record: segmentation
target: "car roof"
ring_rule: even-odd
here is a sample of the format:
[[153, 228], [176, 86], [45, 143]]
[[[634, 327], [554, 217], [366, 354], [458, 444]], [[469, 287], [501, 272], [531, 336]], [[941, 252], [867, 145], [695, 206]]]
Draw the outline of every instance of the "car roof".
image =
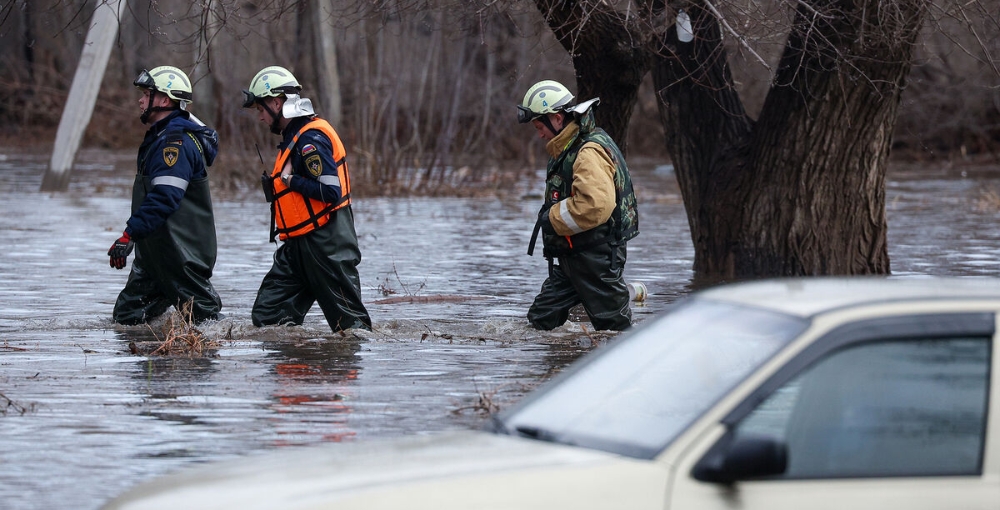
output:
[[777, 279], [722, 285], [697, 292], [692, 298], [716, 300], [769, 309], [796, 316], [809, 317], [825, 312], [855, 306], [910, 301], [970, 299], [975, 300], [1000, 300], [1000, 279], [980, 277], [959, 278], [955, 277], [911, 277], [901, 278], [878, 276], [859, 276], [855, 277], [816, 277]]

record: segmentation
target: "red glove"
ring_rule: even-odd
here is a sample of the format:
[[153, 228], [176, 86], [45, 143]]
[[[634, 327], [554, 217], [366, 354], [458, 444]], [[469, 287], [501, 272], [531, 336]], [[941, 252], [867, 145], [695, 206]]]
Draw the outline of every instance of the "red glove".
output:
[[132, 251], [134, 247], [134, 243], [127, 232], [123, 232], [122, 236], [116, 240], [107, 253], [110, 257], [110, 267], [121, 269], [126, 267], [127, 257]]

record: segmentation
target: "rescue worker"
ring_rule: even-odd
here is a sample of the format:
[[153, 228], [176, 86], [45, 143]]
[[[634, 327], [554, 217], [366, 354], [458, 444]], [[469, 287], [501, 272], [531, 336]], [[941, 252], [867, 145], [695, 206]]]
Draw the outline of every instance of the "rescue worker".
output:
[[139, 74], [133, 84], [143, 92], [139, 100], [141, 122], [150, 126], [138, 150], [137, 171], [133, 185], [131, 213], [123, 233], [113, 244], [108, 252], [111, 268], [122, 269], [127, 265], [127, 256], [135, 249], [135, 256], [127, 282], [114, 304], [113, 321], [131, 326], [146, 322], [162, 314], [172, 305], [179, 309], [190, 301], [191, 318], [196, 322], [220, 318], [221, 300], [210, 282], [217, 256], [216, 230], [207, 169], [214, 161], [218, 148], [218, 134], [187, 111], [187, 105], [192, 102], [192, 85], [187, 75], [175, 66], [161, 66]]
[[357, 267], [361, 260], [351, 206], [351, 183], [343, 143], [330, 124], [315, 114], [310, 100], [300, 97], [301, 86], [291, 72], [283, 67], [271, 66], [261, 70], [252, 78], [248, 90], [243, 90], [244, 100], [243, 107], [256, 109], [260, 121], [268, 125], [272, 133], [282, 135], [273, 169], [261, 176], [265, 197], [271, 205], [271, 243], [278, 237], [283, 243], [276, 249], [272, 267], [262, 281], [252, 311], [253, 325], [258, 326], [290, 323], [300, 325], [314, 302], [318, 302], [331, 329], [337, 331], [355, 328], [371, 330], [371, 320], [361, 298], [359, 273]]
[[575, 105], [573, 93], [557, 81], [545, 80], [529, 88], [518, 108], [518, 122], [533, 124], [549, 155], [544, 199], [527, 252], [532, 255], [539, 230], [542, 234], [544, 254], [549, 264], [549, 275], [528, 311], [528, 321], [537, 329], [550, 330], [565, 323], [573, 306], [582, 304], [594, 328], [598, 330], [625, 330], [632, 324], [628, 290], [623, 279], [627, 241], [638, 235], [638, 212], [628, 167], [617, 145], [605, 131], [595, 125], [593, 109], [599, 102], [598, 97]]

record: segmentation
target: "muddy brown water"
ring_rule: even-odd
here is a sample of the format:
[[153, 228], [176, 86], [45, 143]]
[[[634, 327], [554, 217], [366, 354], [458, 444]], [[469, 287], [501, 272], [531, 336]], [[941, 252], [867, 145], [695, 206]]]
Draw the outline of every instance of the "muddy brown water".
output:
[[[128, 217], [129, 156], [89, 150], [80, 155], [69, 193], [45, 194], [37, 192], [48, 156], [0, 149], [0, 185], [4, 213], [0, 218], [4, 240], [0, 276], [0, 507], [10, 509], [93, 508], [138, 482], [196, 463], [330, 441], [353, 441], [481, 426], [487, 411], [511, 405], [533, 387], [596, 346], [613, 341], [614, 335], [593, 333], [583, 318], [549, 333], [527, 328], [524, 313], [545, 276], [545, 259], [525, 255], [543, 178], [500, 199], [357, 199], [354, 208], [363, 257], [360, 269], [364, 294], [376, 330], [343, 336], [331, 333], [317, 307], [301, 327], [253, 328], [248, 317], [259, 282], [269, 267], [274, 247], [266, 242], [268, 212], [258, 200], [216, 200], [219, 255], [213, 282], [223, 299], [227, 318], [200, 328], [220, 346], [207, 357], [132, 355], [127, 344], [149, 342], [163, 336], [162, 321], [145, 328], [112, 325], [109, 313], [128, 272], [109, 269], [106, 252]], [[1000, 174], [993, 170], [964, 173], [945, 167], [892, 173], [887, 188], [890, 254], [895, 275], [996, 275], [1000, 235], [994, 227], [1000, 213]], [[634, 180], [639, 191], [642, 234], [630, 244], [626, 280], [644, 282], [650, 294], [645, 303], [632, 307], [637, 323], [649, 318], [689, 291], [692, 248], [682, 205], [669, 167], [636, 168]]]

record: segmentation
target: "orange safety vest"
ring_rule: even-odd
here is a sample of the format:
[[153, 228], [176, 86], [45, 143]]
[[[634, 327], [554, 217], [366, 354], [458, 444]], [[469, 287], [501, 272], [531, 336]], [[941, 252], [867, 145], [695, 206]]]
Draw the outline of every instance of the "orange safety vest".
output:
[[[317, 118], [302, 127], [285, 149], [279, 152], [272, 171], [271, 178], [274, 191], [274, 200], [272, 204], [273, 230], [271, 234], [272, 242], [276, 233], [281, 240], [306, 234], [326, 224], [329, 220], [331, 213], [350, 204], [350, 182], [345, 149], [342, 142], [330, 124], [323, 119]], [[306, 197], [288, 188], [280, 178], [282, 170], [300, 136], [308, 130], [317, 130], [323, 132], [331, 141], [333, 148], [333, 155], [341, 188], [341, 199], [334, 203], [329, 203]]]

